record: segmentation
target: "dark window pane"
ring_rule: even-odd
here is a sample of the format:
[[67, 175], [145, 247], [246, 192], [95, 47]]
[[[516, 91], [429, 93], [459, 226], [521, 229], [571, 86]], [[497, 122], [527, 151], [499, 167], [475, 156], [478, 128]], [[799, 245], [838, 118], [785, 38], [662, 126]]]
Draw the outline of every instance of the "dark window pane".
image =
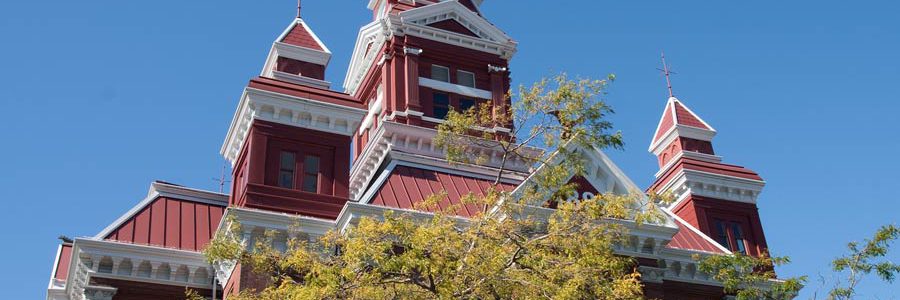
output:
[[292, 170], [294, 169], [295, 161], [295, 154], [291, 152], [288, 152], [282, 151], [280, 155], [280, 168], [283, 170]]
[[734, 237], [735, 247], [734, 251], [742, 253], [747, 254], [744, 237], [743, 236], [742, 231], [739, 224], [733, 222], [732, 227], [732, 234]]
[[457, 71], [457, 84], [469, 87], [475, 87], [475, 77], [474, 73], [467, 72], [463, 71]]
[[293, 188], [293, 172], [285, 171], [280, 171], [279, 174], [279, 180], [278, 184], [280, 187], [289, 188]]
[[440, 119], [446, 118], [449, 111], [449, 95], [441, 93], [433, 93], [433, 116], [436, 118], [442, 118]]
[[308, 192], [315, 193], [317, 192], [318, 176], [305, 175], [303, 181], [302, 191]]
[[728, 241], [727, 230], [726, 225], [722, 222], [717, 220], [715, 221], [715, 225], [717, 232], [717, 242], [719, 242], [723, 247], [730, 248]]
[[294, 186], [295, 157], [295, 153], [282, 151], [280, 154], [279, 172], [278, 179], [278, 186], [286, 188], [293, 188]]
[[461, 98], [463, 99], [459, 99], [459, 101], [460, 111], [464, 112], [470, 109], [471, 108], [475, 107], [476, 103], [477, 102], [473, 99], [469, 99]]
[[318, 189], [318, 181], [320, 169], [320, 158], [317, 156], [311, 156], [309, 155], [304, 157], [304, 167], [303, 165], [304, 172], [302, 185], [301, 190], [308, 192], [316, 193]]
[[318, 174], [320, 169], [319, 165], [320, 161], [319, 157], [315, 156], [306, 156], [304, 160], [304, 172], [308, 174]]
[[437, 65], [432, 65], [431, 68], [431, 79], [439, 81], [448, 82], [450, 82], [450, 79], [449, 68]]

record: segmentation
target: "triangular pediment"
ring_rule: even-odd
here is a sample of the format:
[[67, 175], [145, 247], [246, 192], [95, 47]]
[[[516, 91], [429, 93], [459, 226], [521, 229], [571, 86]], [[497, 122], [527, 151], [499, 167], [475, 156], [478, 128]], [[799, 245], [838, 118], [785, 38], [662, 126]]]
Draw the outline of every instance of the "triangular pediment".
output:
[[452, 19], [445, 20], [429, 24], [427, 26], [432, 27], [439, 29], [445, 30], [464, 35], [475, 37], [480, 37], [468, 28], [461, 24], [457, 20]]
[[[456, 1], [448, 1], [426, 6], [399, 13], [403, 23], [416, 25], [427, 26], [448, 20], [452, 20], [475, 36], [493, 42], [500, 43], [504, 43], [512, 40], [504, 32], [462, 4]], [[440, 27], [435, 28], [445, 29]]]

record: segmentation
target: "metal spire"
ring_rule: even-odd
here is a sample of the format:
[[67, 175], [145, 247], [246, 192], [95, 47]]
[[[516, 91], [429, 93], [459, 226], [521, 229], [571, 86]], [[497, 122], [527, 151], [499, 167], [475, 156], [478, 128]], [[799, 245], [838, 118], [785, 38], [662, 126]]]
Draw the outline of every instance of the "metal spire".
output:
[[676, 74], [670, 70], [669, 66], [666, 62], [665, 55], [663, 51], [661, 55], [663, 65], [663, 69], [659, 69], [665, 75], [669, 97], [674, 97], [674, 95], [670, 77], [671, 74]]

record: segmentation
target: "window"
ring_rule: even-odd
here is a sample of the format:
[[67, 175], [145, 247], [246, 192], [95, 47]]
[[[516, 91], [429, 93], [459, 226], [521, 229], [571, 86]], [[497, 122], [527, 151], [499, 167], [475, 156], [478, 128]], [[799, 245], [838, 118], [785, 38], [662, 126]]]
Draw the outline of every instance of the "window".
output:
[[461, 98], [459, 100], [459, 107], [461, 112], [465, 112], [469, 110], [471, 108], [476, 107], [477, 102], [473, 99]]
[[742, 253], [747, 254], [745, 242], [742, 231], [739, 224], [735, 223], [732, 223], [732, 232], [734, 243], [734, 251]]
[[475, 86], [475, 74], [470, 72], [458, 70], [457, 73], [457, 84], [460, 85], [474, 88]]
[[295, 155], [295, 153], [282, 151], [280, 154], [280, 159], [278, 181], [278, 186], [285, 188], [294, 188]]
[[715, 220], [714, 223], [716, 230], [716, 241], [733, 252], [736, 252], [748, 255], [747, 246], [742, 227], [738, 222], [727, 222], [719, 220]]
[[431, 79], [444, 82], [450, 82], [450, 73], [449, 68], [438, 65], [432, 65], [431, 68]]
[[318, 183], [320, 167], [320, 158], [317, 156], [312, 156], [308, 155], [304, 158], [303, 171], [303, 176], [302, 191], [314, 193], [318, 193]]
[[449, 113], [450, 103], [449, 95], [442, 93], [433, 93], [433, 116], [436, 118], [445, 119], [448, 113]]

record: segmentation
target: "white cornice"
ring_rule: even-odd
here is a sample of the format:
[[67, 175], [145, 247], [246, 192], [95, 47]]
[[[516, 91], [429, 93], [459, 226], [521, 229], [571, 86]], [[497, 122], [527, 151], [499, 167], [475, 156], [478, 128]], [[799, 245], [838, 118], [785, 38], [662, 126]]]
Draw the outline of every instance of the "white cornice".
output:
[[[76, 238], [73, 245], [66, 287], [66, 293], [75, 299], [79, 299], [85, 288], [89, 285], [91, 277], [98, 277], [156, 284], [180, 286], [208, 289], [213, 275], [213, 270], [202, 253], [198, 252], [116, 242], [86, 238]], [[112, 261], [111, 270], [106, 273], [98, 267], [104, 259]], [[145, 262], [151, 266], [149, 277], [137, 273]], [[174, 276], [180, 268], [186, 270], [186, 280], [180, 280]], [[169, 264], [169, 274], [157, 274], [162, 264]], [[131, 261], [131, 269], [123, 269], [122, 262]], [[205, 269], [205, 273], [197, 273]]]
[[[661, 192], [671, 192], [677, 199], [687, 194], [731, 201], [756, 204], [758, 196], [765, 185], [764, 181], [750, 179], [714, 173], [686, 169], [682, 169], [671, 179], [663, 186], [658, 190]], [[670, 209], [674, 208], [677, 203], [674, 203], [669, 206]]]
[[648, 150], [655, 155], [660, 155], [665, 149], [669, 145], [678, 137], [682, 137], [705, 141], [712, 141], [716, 134], [716, 131], [709, 130], [690, 126], [683, 125], [675, 125], [671, 128], [660, 138], [651, 144]]
[[[374, 177], [389, 154], [399, 152], [442, 160], [446, 159], [446, 153], [444, 149], [437, 147], [433, 141], [438, 132], [432, 129], [387, 121], [383, 121], [375, 131], [370, 133], [371, 137], [366, 148], [355, 161], [351, 170], [350, 179], [350, 199], [358, 201], [364, 190]], [[500, 166], [501, 160], [501, 150], [496, 148], [478, 147], [474, 145], [468, 150], [473, 151], [479, 151], [489, 159], [479, 167], [496, 168]], [[520, 157], [515, 157], [506, 162], [505, 168], [511, 172], [528, 173], [532, 166]], [[538, 155], [539, 149], [533, 148], [528, 148], [528, 152], [533, 155]]]
[[327, 54], [330, 56], [331, 52], [328, 47], [324, 44], [310, 27], [300, 18], [295, 18], [292, 22], [279, 36], [276, 40], [276, 43], [282, 42], [296, 25], [301, 25], [311, 36], [316, 42], [323, 50], [319, 51]]
[[272, 69], [271, 75], [266, 77], [277, 79], [283, 81], [290, 82], [296, 84], [315, 87], [323, 89], [328, 90], [330, 89], [331, 83], [327, 81], [317, 79], [309, 77], [301, 76], [289, 73], [273, 70]]
[[355, 108], [272, 92], [248, 87], [243, 94], [221, 150], [221, 153], [233, 166], [242, 148], [253, 121], [257, 119], [292, 126], [348, 136], [352, 136], [366, 113], [364, 109]]
[[[355, 94], [363, 78], [374, 65], [375, 59], [380, 56], [380, 49], [384, 42], [392, 36], [400, 36], [409, 35], [483, 52], [495, 54], [506, 60], [510, 60], [516, 52], [517, 44], [501, 30], [480, 16], [456, 1], [447, 1], [425, 6], [402, 12], [398, 15], [389, 14], [364, 26], [360, 30], [344, 82], [345, 93]], [[453, 19], [482, 37], [474, 37], [428, 26], [431, 23], [448, 19]]]
[[480, 37], [489, 41], [500, 43], [505, 43], [513, 40], [501, 30], [477, 14], [461, 4], [457, 1], [445, 1], [435, 4], [421, 7], [402, 12], [399, 14], [403, 22], [407, 24], [425, 25], [450, 19], [454, 20]]

